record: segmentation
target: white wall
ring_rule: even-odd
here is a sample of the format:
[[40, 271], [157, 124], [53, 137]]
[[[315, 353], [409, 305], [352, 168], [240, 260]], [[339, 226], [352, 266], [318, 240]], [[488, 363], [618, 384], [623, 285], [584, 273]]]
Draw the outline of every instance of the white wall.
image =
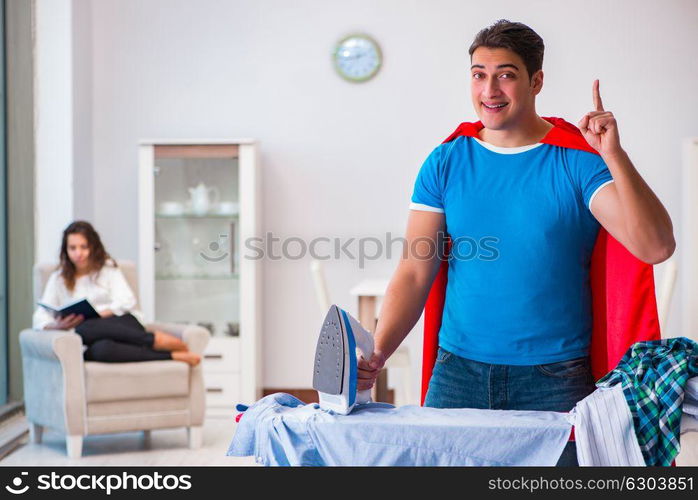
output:
[[73, 29], [72, 52], [74, 64], [73, 69], [73, 160], [74, 193], [73, 191], [74, 219], [85, 219], [93, 222], [94, 214], [94, 180], [95, 170], [92, 159], [92, 51], [92, 33], [91, 10], [92, 0], [72, 0], [73, 8]]
[[35, 65], [36, 69], [35, 88], [37, 98], [35, 109], [36, 172], [35, 203], [36, 261], [57, 261], [62, 230], [74, 219], [93, 220], [94, 170], [92, 163], [92, 93], [91, 0], [36, 0], [34, 4], [35, 26]]
[[71, 0], [36, 0], [34, 12], [35, 18], [35, 91], [36, 98], [35, 113], [36, 171], [35, 200], [36, 219], [35, 227], [35, 258], [39, 261], [57, 261], [62, 230], [73, 219], [73, 115], [72, 4]]
[[[476, 120], [469, 101], [467, 49], [477, 31], [499, 18], [525, 22], [545, 39], [545, 87], [538, 101], [538, 114], [560, 116], [574, 123], [591, 108], [591, 83], [599, 77], [605, 106], [617, 116], [623, 144], [639, 170], [671, 212], [679, 238], [681, 138], [698, 135], [697, 109], [698, 67], [690, 62], [695, 60], [697, 4], [689, 0], [657, 2], [613, 1], [556, 2], [503, 0], [495, 4], [460, 0], [264, 1], [104, 0], [92, 3], [91, 61], [76, 60], [74, 65], [91, 64], [94, 183], [94, 220], [113, 255], [136, 259], [137, 141], [146, 137], [254, 137], [260, 140], [263, 173], [264, 229], [280, 236], [349, 238], [403, 233], [414, 176], [426, 155], [462, 121]], [[264, 385], [270, 387], [310, 387], [312, 358], [321, 318], [306, 261], [264, 263]], [[385, 65], [375, 80], [358, 86], [344, 82], [334, 73], [329, 56], [334, 43], [343, 35], [359, 29], [375, 36], [384, 51]], [[331, 299], [353, 311], [357, 310], [348, 288], [364, 277], [390, 276], [397, 259], [370, 262], [365, 269], [346, 259], [326, 262]], [[680, 330], [680, 313], [675, 304], [669, 326], [675, 336]], [[421, 339], [415, 334], [409, 341], [418, 349]]]

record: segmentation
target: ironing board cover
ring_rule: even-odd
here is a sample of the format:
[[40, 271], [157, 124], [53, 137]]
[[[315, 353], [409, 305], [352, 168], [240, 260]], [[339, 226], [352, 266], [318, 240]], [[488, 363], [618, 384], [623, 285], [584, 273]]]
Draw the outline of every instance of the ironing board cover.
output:
[[[592, 254], [590, 274], [592, 297], [593, 325], [590, 353], [593, 375], [596, 381], [614, 368], [631, 345], [637, 341], [656, 340], [661, 338], [656, 304], [653, 269], [651, 265], [638, 260], [601, 226]], [[448, 272], [448, 260], [444, 259], [430, 290], [425, 307], [421, 400], [423, 406], [438, 349], [438, 334], [441, 324]], [[578, 128], [561, 118], [542, 117], [554, 126], [540, 142], [600, 154], [586, 142]], [[449, 142], [460, 136], [476, 137], [484, 125], [480, 121], [462, 123], [443, 143]], [[451, 251], [448, 243], [446, 255]]]

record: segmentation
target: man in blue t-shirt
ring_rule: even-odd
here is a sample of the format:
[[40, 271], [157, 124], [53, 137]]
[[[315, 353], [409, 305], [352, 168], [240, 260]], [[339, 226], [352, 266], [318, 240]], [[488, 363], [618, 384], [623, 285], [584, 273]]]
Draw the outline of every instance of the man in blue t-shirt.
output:
[[598, 192], [614, 180], [603, 160], [593, 153], [540, 143], [518, 147], [497, 147], [477, 138], [462, 136], [435, 148], [419, 171], [410, 209], [444, 214], [446, 229], [453, 242], [439, 346], [462, 357], [488, 363], [522, 365], [542, 364], [582, 357], [587, 355], [591, 330], [591, 298], [589, 286], [589, 262], [600, 225], [589, 209]]
[[[594, 108], [577, 123], [584, 137], [598, 154], [542, 143], [554, 125], [537, 115], [534, 100], [543, 87], [543, 39], [526, 25], [501, 20], [479, 32], [470, 48], [472, 104], [483, 126], [477, 137], [460, 136], [435, 148], [420, 169], [414, 186], [406, 235], [408, 251], [401, 260], [387, 290], [375, 333], [376, 348], [370, 360], [359, 360], [359, 390], [371, 388], [380, 369], [419, 319], [439, 265], [437, 247], [447, 233], [453, 241], [437, 359], [425, 401], [427, 406], [566, 411], [595, 389], [588, 358], [592, 323], [589, 277], [590, 257], [601, 225], [639, 259], [652, 264], [666, 260], [676, 248], [669, 214], [636, 170], [620, 144], [616, 121], [612, 113], [603, 109], [597, 79], [592, 90]], [[574, 448], [568, 446], [559, 464], [576, 464]]]

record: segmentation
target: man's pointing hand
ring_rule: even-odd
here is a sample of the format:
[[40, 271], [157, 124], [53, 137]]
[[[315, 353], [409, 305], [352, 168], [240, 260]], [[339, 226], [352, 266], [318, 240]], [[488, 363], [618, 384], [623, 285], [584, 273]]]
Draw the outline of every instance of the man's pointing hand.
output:
[[599, 81], [598, 79], [593, 82], [592, 91], [593, 103], [595, 110], [585, 114], [583, 118], [579, 121], [578, 126], [587, 142], [592, 147], [602, 155], [613, 155], [622, 151], [620, 144], [616, 120], [612, 112], [604, 110], [599, 90]]

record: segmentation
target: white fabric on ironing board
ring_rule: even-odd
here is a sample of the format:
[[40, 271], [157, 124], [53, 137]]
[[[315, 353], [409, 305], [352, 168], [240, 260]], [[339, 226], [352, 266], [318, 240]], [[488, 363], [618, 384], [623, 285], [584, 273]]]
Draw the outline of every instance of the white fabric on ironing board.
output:
[[570, 413], [574, 415], [575, 435], [578, 462], [580, 466], [645, 466], [645, 462], [637, 440], [632, 421], [632, 415], [625, 399], [621, 384], [609, 388], [601, 387], [578, 403]]

